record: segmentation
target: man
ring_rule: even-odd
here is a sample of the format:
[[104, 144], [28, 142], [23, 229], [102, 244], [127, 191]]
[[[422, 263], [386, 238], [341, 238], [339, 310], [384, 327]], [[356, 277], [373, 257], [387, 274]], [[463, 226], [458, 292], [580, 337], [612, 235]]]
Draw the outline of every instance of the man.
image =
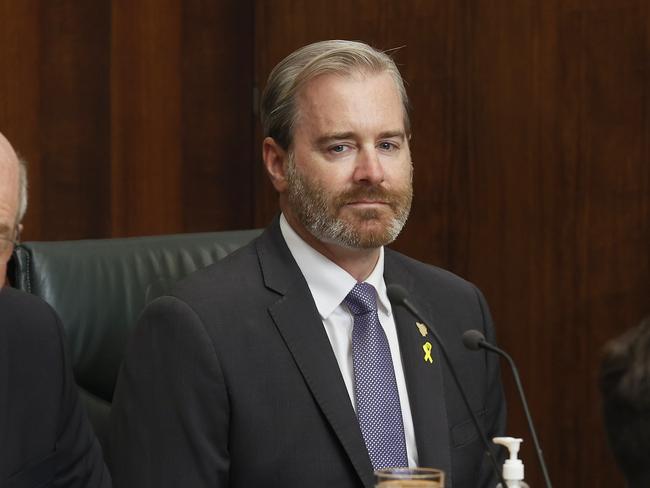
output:
[[4, 286], [6, 265], [12, 251], [27, 204], [27, 177], [24, 164], [20, 162], [8, 141], [0, 133], [0, 486], [10, 488], [63, 487], [110, 487], [111, 480], [102, 458], [101, 449], [91, 429], [80, 401], [65, 348], [63, 332], [59, 319], [49, 306], [36, 297]]
[[0, 289], [5, 284], [7, 269], [7, 263], [10, 259], [14, 243], [20, 232], [20, 222], [26, 209], [26, 189], [21, 189], [20, 182], [26, 181], [24, 174], [24, 165], [18, 163], [17, 157], [11, 146], [4, 136], [0, 132]]
[[385, 286], [394, 283], [404, 286], [444, 338], [483, 425], [490, 436], [503, 432], [503, 398], [496, 365], [491, 358], [462, 352], [462, 332], [473, 327], [494, 338], [488, 311], [480, 292], [470, 284], [442, 270], [415, 261], [382, 247], [396, 239], [409, 213], [412, 195], [407, 99], [401, 77], [392, 59], [364, 44], [345, 41], [327, 41], [306, 46], [290, 55], [273, 70], [262, 98], [263, 161], [278, 195], [282, 213], [259, 239], [220, 262], [185, 279], [171, 294], [150, 304], [142, 316], [118, 380], [113, 409], [112, 473], [117, 487], [374, 487], [373, 469], [394, 466], [431, 466], [447, 472], [447, 487], [495, 486], [494, 480], [466, 410], [430, 335], [406, 310], [390, 307]]
[[600, 385], [603, 398], [603, 409], [606, 429], [611, 447], [615, 457], [626, 478], [628, 488], [647, 488], [650, 484], [650, 317], [647, 317], [640, 325], [611, 341], [606, 345], [601, 365]]

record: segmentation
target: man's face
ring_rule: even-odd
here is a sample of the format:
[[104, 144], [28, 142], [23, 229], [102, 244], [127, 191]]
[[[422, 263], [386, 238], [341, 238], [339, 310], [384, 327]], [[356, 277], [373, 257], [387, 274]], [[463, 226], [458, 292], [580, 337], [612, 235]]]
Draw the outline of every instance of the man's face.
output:
[[412, 198], [412, 166], [407, 135], [405, 131], [403, 106], [393, 78], [387, 73], [371, 75], [360, 74], [353, 76], [323, 75], [312, 80], [305, 86], [298, 97], [296, 122], [286, 170], [287, 188], [284, 212], [293, 214], [294, 219], [320, 241], [351, 248], [376, 248], [392, 242], [400, 232], [409, 214]]
[[11, 256], [11, 252], [13, 247], [6, 239], [14, 240], [15, 236], [16, 221], [18, 205], [19, 171], [18, 161], [15, 153], [5, 138], [0, 133], [0, 238], [5, 238], [0, 240], [0, 288], [4, 283], [6, 275], [6, 266], [8, 261]]

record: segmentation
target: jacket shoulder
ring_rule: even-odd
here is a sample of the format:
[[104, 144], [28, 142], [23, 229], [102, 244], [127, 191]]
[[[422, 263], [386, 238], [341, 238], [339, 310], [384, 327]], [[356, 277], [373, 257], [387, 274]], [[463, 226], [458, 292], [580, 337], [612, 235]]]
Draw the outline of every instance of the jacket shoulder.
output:
[[229, 294], [234, 293], [243, 286], [250, 285], [251, 280], [258, 280], [261, 284], [261, 275], [259, 271], [259, 259], [253, 242], [249, 243], [220, 260], [206, 267], [196, 271], [181, 280], [172, 288], [170, 295], [188, 303], [205, 298], [220, 296], [224, 293]]
[[51, 340], [58, 342], [61, 334], [59, 321], [52, 307], [39, 297], [13, 288], [5, 287], [0, 292], [0, 313], [4, 319], [0, 321], [0, 326], [4, 328], [10, 339], [15, 335], [20, 335], [21, 340], [35, 339], [44, 344]]
[[443, 286], [448, 289], [458, 291], [470, 291], [473, 293], [476, 288], [474, 284], [457, 275], [452, 272], [430, 264], [422, 262], [391, 249], [385, 249], [385, 256], [387, 271], [395, 275], [409, 277], [409, 279], [422, 285], [437, 286]]

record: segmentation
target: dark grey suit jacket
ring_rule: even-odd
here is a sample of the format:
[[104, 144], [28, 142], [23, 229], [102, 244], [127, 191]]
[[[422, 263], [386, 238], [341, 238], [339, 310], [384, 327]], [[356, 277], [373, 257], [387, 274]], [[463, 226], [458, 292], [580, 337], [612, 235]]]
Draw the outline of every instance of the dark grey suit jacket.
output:
[[63, 331], [58, 318], [50, 307], [37, 297], [9, 288], [0, 288], [0, 488], [80, 487], [110, 487], [110, 477], [103, 461], [102, 453], [82, 406], [65, 350]]
[[[225, 259], [183, 280], [173, 293], [152, 302], [141, 317], [118, 380], [112, 412], [111, 468], [116, 488], [177, 487], [222, 487], [345, 488], [374, 486], [373, 471], [343, 379], [312, 296], [281, 235], [277, 219], [260, 238]], [[448, 475], [447, 486], [472, 488], [495, 485], [467, 412], [434, 344], [434, 364], [424, 361], [423, 345], [425, 341], [409, 313], [397, 308], [396, 320], [415, 430], [420, 465], [442, 468]], [[472, 285], [447, 272], [387, 250], [385, 256], [385, 281], [404, 285], [447, 344], [472, 403], [489, 436], [503, 434], [504, 408], [497, 364], [484, 354], [465, 351], [461, 343], [462, 331], [472, 328], [482, 330], [490, 341], [494, 335], [487, 308], [479, 291]]]

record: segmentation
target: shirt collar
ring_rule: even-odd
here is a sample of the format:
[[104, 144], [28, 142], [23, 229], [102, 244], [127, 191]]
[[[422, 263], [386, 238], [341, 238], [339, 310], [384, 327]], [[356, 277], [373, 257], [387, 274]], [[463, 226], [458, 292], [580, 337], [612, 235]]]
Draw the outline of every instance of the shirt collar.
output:
[[[322, 320], [327, 319], [336, 308], [340, 305], [356, 283], [356, 279], [346, 271], [311, 247], [290, 226], [283, 214], [280, 215], [280, 229], [290, 251], [304, 276]], [[365, 281], [373, 286], [377, 292], [378, 300], [378, 305], [386, 314], [390, 315], [391, 311], [390, 303], [387, 296], [385, 283], [383, 278], [384, 262], [384, 250], [381, 246], [378, 260], [374, 269]]]

